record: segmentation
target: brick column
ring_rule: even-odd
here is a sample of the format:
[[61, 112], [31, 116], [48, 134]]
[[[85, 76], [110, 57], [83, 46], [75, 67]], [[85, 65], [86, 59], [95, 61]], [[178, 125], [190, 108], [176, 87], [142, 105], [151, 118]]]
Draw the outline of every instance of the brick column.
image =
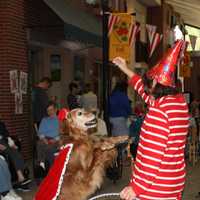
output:
[[24, 28], [25, 24], [25, 12], [26, 6], [25, 4], [26, 0], [1, 0], [0, 3], [0, 114], [2, 115], [2, 119], [4, 120], [9, 131], [10, 135], [15, 135], [19, 137], [22, 141], [22, 151], [25, 157], [29, 158], [31, 154], [31, 135], [29, 129], [30, 108], [29, 95], [23, 95], [23, 114], [17, 115], [15, 113], [15, 107], [14, 94], [11, 94], [10, 91], [9, 70], [18, 70], [18, 74], [21, 71], [28, 72], [28, 51], [26, 37], [26, 31]]

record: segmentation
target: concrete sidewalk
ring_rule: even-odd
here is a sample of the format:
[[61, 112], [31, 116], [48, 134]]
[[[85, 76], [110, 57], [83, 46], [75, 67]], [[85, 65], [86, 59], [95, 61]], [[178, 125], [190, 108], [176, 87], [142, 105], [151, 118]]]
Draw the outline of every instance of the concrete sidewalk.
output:
[[[200, 161], [193, 167], [189, 164], [187, 164], [187, 179], [185, 188], [183, 198], [182, 200], [200, 200], [199, 196], [198, 199], [196, 196], [200, 190]], [[124, 168], [123, 173], [123, 177], [114, 184], [112, 181], [107, 178], [106, 177], [103, 185], [102, 185], [101, 189], [97, 191], [97, 194], [105, 193], [120, 192], [123, 187], [129, 182], [129, 177], [131, 172], [130, 167], [128, 167], [128, 166]], [[35, 183], [33, 183], [31, 188], [32, 190], [31, 192], [23, 193], [22, 192], [18, 193], [19, 195], [23, 197], [24, 200], [32, 200], [37, 189], [37, 187]]]

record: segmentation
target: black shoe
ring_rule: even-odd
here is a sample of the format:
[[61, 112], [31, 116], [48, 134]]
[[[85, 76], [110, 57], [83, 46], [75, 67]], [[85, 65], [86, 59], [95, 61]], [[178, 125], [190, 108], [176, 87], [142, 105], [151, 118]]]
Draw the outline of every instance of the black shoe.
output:
[[30, 191], [30, 189], [28, 185], [30, 182], [30, 180], [24, 180], [26, 181], [16, 183], [13, 187], [13, 188], [17, 190], [26, 192]]
[[21, 183], [20, 185], [18, 185], [15, 189], [19, 191], [28, 192], [30, 191], [30, 189], [27, 184], [22, 185]]
[[46, 170], [42, 167], [38, 165], [37, 164], [34, 168], [34, 178], [37, 179], [43, 179], [47, 174]]
[[26, 179], [22, 182], [19, 183], [22, 185], [26, 185], [30, 183], [31, 181], [31, 179]]

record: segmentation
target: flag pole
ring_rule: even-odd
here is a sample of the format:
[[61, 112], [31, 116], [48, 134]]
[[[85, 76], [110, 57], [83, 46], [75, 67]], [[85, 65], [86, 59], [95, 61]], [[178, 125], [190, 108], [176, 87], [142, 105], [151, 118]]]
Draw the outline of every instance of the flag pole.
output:
[[109, 10], [108, 7], [108, 0], [101, 0], [102, 14], [103, 12], [102, 23], [102, 30], [103, 40], [102, 44], [103, 58], [103, 64], [101, 68], [102, 81], [103, 95], [103, 106], [104, 116], [103, 116], [107, 126], [108, 133], [110, 136], [111, 132], [109, 120], [109, 112], [108, 108], [109, 104], [110, 86], [110, 77], [109, 58], [109, 48], [108, 29], [108, 19], [109, 15], [107, 14]]

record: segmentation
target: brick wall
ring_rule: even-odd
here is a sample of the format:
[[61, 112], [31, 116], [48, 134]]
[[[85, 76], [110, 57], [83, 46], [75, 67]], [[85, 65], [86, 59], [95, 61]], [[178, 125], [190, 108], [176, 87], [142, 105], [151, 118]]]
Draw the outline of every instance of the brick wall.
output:
[[[63, 22], [44, 2], [43, 0], [0, 0], [0, 114], [5, 122], [11, 135], [17, 135], [22, 141], [22, 153], [26, 159], [31, 158], [32, 146], [32, 136], [31, 106], [30, 91], [27, 95], [23, 95], [23, 114], [19, 115], [15, 115], [15, 107], [14, 94], [10, 93], [9, 71], [14, 70], [23, 71], [28, 73], [29, 77], [32, 77], [33, 70], [29, 62], [29, 52], [32, 48], [27, 36], [33, 41], [37, 41], [55, 45], [60, 41], [64, 39]], [[29, 89], [34, 84], [31, 79], [29, 82]], [[65, 65], [68, 72], [69, 61], [66, 61]], [[74, 66], [72, 62], [70, 66]]]
[[28, 62], [28, 50], [29, 50], [27, 38], [27, 27], [40, 25], [44, 26], [49, 25], [55, 25], [62, 24], [60, 19], [50, 10], [42, 0], [1, 0], [0, 3], [0, 114], [5, 122], [8, 129], [11, 135], [18, 136], [22, 141], [22, 152], [26, 159], [31, 157], [32, 142], [31, 144], [31, 122], [30, 103], [31, 105], [30, 96], [30, 91], [27, 95], [23, 95], [23, 114], [17, 115], [15, 113], [15, 107], [14, 94], [11, 94], [10, 91], [9, 70], [16, 70], [30, 73]]
[[19, 115], [15, 115], [15, 111], [14, 94], [11, 94], [10, 92], [9, 71], [16, 69], [19, 71], [29, 72], [28, 71], [27, 48], [26, 33], [25, 29], [23, 28], [25, 24], [24, 9], [25, 5], [24, 0], [1, 0], [0, 3], [0, 82], [0, 112], [4, 120], [11, 135], [15, 135], [19, 136], [22, 141], [23, 151], [24, 155], [28, 158], [30, 155], [31, 149], [30, 149], [29, 120], [29, 112], [28, 95], [23, 95], [23, 114]]

